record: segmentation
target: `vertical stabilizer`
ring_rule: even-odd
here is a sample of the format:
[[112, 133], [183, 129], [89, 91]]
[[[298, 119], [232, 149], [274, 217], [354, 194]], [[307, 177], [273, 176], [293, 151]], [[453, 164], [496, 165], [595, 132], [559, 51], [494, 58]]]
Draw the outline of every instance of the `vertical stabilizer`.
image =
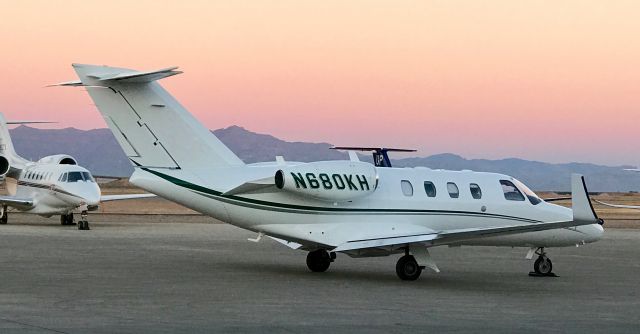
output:
[[175, 67], [156, 71], [142, 72], [129, 69], [102, 66], [75, 64], [73, 66], [80, 79], [81, 85], [85, 87], [120, 145], [134, 166], [173, 169], [197, 169], [218, 167], [241, 166], [245, 164], [205, 127], [199, 122], [176, 100], [155, 81], [179, 73]]
[[9, 131], [7, 124], [8, 124], [4, 116], [4, 114], [0, 113], [0, 155], [5, 156], [12, 165], [17, 164], [23, 163], [27, 162], [27, 160], [19, 156], [15, 151], [11, 137]]

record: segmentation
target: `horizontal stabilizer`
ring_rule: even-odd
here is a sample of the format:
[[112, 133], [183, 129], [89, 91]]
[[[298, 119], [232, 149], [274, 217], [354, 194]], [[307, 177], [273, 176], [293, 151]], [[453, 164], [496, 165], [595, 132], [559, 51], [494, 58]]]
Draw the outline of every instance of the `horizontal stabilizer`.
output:
[[11, 125], [16, 125], [35, 124], [53, 124], [58, 122], [44, 121], [7, 121], [6, 124]]
[[151, 82], [171, 76], [184, 73], [180, 71], [176, 71], [179, 67], [171, 67], [158, 70], [142, 72], [138, 71], [133, 71], [110, 73], [103, 73], [87, 74], [88, 77], [102, 81], [114, 81], [130, 83], [140, 83]]
[[77, 81], [72, 81], [62, 82], [54, 84], [47, 85], [46, 87], [63, 86], [77, 87], [78, 86], [84, 86], [84, 84], [79, 80], [75, 80]]

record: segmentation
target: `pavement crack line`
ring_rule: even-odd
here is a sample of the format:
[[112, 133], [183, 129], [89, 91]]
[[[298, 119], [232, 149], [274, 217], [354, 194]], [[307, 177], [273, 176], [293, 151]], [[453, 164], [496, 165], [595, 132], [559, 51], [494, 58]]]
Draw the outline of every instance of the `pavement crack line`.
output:
[[68, 332], [65, 332], [49, 328], [36, 325], [34, 325], [18, 321], [4, 318], [0, 318], [0, 321], [5, 321], [5, 322], [18, 324], [24, 326], [41, 329], [44, 330], [56, 333], [69, 334]]

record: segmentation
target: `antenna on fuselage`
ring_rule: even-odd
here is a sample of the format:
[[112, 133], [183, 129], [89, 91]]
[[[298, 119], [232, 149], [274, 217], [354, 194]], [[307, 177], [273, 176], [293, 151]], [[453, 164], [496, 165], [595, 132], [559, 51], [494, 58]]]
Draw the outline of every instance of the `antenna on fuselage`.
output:
[[373, 159], [375, 167], [392, 167], [390, 160], [388, 156], [388, 152], [417, 152], [417, 150], [413, 149], [384, 148], [374, 147], [332, 147], [331, 149], [337, 150], [358, 151], [373, 152]]

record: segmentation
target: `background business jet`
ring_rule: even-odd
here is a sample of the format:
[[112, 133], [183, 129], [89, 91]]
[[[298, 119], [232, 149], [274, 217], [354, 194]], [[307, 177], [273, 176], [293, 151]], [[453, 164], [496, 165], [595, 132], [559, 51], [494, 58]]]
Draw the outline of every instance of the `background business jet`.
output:
[[16, 153], [9, 133], [7, 125], [16, 124], [43, 123], [44, 122], [6, 122], [4, 115], [0, 112], [0, 175], [9, 195], [0, 196], [0, 224], [8, 224], [9, 207], [25, 212], [47, 217], [60, 214], [60, 221], [62, 225], [75, 225], [74, 218], [74, 211], [78, 209], [81, 213], [81, 219], [78, 223], [78, 230], [89, 230], [87, 213], [97, 209], [100, 202], [105, 201], [152, 197], [152, 194], [133, 194], [102, 196], [99, 187], [89, 171], [78, 165], [77, 160], [68, 155], [61, 154], [44, 157], [35, 162], [27, 160]]

